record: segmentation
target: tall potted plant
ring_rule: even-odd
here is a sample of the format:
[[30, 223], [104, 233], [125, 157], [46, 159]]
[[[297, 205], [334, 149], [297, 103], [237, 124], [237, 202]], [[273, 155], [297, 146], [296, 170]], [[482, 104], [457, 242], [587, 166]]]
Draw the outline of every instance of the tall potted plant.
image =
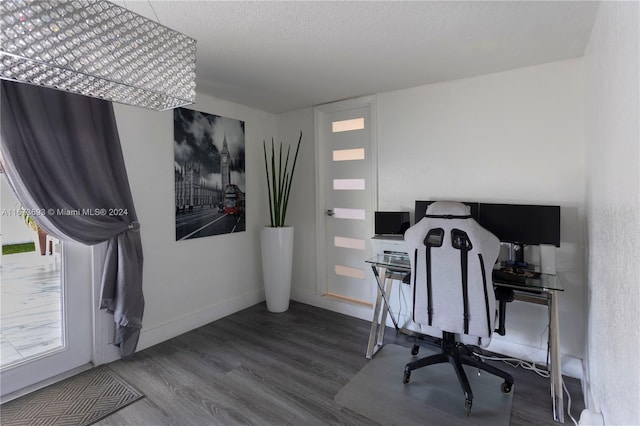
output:
[[287, 150], [285, 159], [283, 164], [283, 147], [281, 142], [276, 159], [276, 150], [273, 139], [271, 145], [271, 157], [269, 162], [267, 155], [266, 141], [263, 141], [265, 168], [267, 183], [270, 219], [270, 226], [266, 226], [261, 232], [261, 246], [263, 273], [267, 309], [271, 312], [283, 312], [288, 309], [290, 296], [292, 267], [294, 227], [286, 225], [286, 216], [289, 198], [293, 182], [293, 177], [303, 133], [301, 131], [290, 171], [289, 164], [291, 145]]

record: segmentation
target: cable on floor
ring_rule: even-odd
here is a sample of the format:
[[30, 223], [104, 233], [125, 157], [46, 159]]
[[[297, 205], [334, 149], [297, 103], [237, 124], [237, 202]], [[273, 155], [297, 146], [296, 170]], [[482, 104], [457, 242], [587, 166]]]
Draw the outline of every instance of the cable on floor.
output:
[[[534, 363], [515, 358], [496, 357], [486, 356], [475, 352], [472, 354], [483, 360], [501, 361], [515, 368], [521, 367], [526, 370], [532, 371], [540, 376], [544, 378], [549, 378], [551, 374], [547, 371], [539, 368]], [[567, 414], [573, 422], [575, 426], [578, 426], [578, 422], [574, 418], [571, 413], [571, 396], [562, 378], [561, 377], [563, 390], [567, 396]]]
[[565, 384], [563, 378], [562, 381], [562, 386], [566, 395], [567, 395], [567, 413], [570, 418], [573, 422], [575, 426], [578, 426], [578, 423], [572, 415], [571, 412], [571, 397]]
[[534, 363], [522, 360], [517, 358], [512, 358], [498, 357], [486, 356], [475, 352], [472, 354], [483, 360], [501, 361], [515, 368], [521, 367], [521, 368], [532, 371], [540, 376], [544, 378], [549, 378], [550, 376], [549, 372], [545, 370], [538, 368]]

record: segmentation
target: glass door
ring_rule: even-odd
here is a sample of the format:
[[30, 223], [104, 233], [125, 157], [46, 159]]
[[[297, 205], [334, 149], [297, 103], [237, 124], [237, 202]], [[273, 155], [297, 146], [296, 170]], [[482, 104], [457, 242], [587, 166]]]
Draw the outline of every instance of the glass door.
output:
[[91, 309], [91, 248], [78, 244], [62, 243], [38, 228], [29, 213], [22, 208], [9, 186], [4, 173], [0, 173], [1, 186], [0, 193], [0, 240], [3, 248], [0, 260], [0, 388], [3, 401], [7, 395], [34, 385], [88, 363], [91, 357], [92, 332]]

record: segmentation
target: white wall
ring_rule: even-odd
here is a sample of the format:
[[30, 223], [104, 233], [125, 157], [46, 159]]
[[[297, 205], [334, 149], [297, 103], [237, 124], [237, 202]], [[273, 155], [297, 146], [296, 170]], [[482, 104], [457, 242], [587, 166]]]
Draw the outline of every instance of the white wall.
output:
[[300, 130], [304, 134], [294, 175], [294, 181], [289, 203], [289, 209], [287, 223], [294, 226], [294, 259], [292, 277], [292, 295], [295, 300], [307, 301], [303, 294], [316, 294], [316, 242], [315, 221], [316, 217], [315, 196], [315, 149], [313, 108], [307, 108], [278, 115], [278, 136], [275, 140], [293, 145], [297, 142]]
[[[561, 271], [566, 291], [560, 297], [561, 332], [563, 361], [582, 357], [584, 346], [584, 298], [583, 259], [585, 156], [583, 133], [583, 61], [575, 59], [449, 82], [378, 94], [378, 209], [383, 210], [414, 210], [415, 199], [459, 199], [495, 202], [557, 204], [562, 206], [562, 245], [558, 252], [557, 268]], [[508, 308], [508, 335], [494, 339], [500, 351], [541, 361], [546, 360], [546, 308], [515, 301]], [[295, 206], [294, 220], [309, 220], [319, 209], [311, 204], [316, 170], [304, 168], [297, 177], [309, 201]], [[294, 271], [293, 296], [300, 300], [326, 307], [323, 303], [308, 296], [316, 289], [315, 277], [298, 270]], [[283, 128], [311, 119], [312, 110], [301, 110], [290, 114], [279, 124]], [[310, 250], [295, 253], [294, 264], [314, 268], [315, 260]], [[567, 372], [580, 377], [582, 367], [579, 362]], [[343, 304], [343, 312], [353, 314], [351, 307]], [[306, 162], [313, 154], [310, 150], [305, 153]]]
[[589, 108], [587, 118], [588, 164], [588, 273], [589, 277], [588, 332], [587, 347], [589, 388], [587, 392], [592, 411], [602, 412], [606, 425], [640, 425], [640, 329], [638, 322], [640, 315], [640, 264], [637, 257], [640, 252], [640, 111], [639, 105], [640, 86], [638, 81], [640, 77], [640, 5], [636, 2], [603, 2], [600, 6], [585, 57], [587, 75], [586, 90]]
[[141, 234], [145, 260], [143, 286], [146, 304], [139, 349], [155, 344], [264, 300], [259, 243], [259, 230], [268, 220], [268, 213], [263, 212], [267, 204], [262, 185], [264, 180], [262, 140], [276, 134], [276, 116], [264, 112], [199, 94], [195, 105], [188, 108], [245, 121], [247, 215], [245, 232], [221, 235], [175, 242], [174, 194], [173, 111], [157, 112], [116, 104], [114, 106], [126, 166], [136, 208], [141, 225]]

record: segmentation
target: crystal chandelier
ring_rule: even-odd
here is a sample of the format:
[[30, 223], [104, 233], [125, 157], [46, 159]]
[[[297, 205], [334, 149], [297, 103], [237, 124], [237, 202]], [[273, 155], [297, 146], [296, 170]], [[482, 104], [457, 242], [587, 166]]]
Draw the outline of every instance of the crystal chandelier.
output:
[[166, 110], [195, 103], [195, 80], [196, 40], [107, 1], [99, 0], [65, 1], [1, 0], [0, 5], [0, 78], [24, 83], [28, 83], [155, 110]]

